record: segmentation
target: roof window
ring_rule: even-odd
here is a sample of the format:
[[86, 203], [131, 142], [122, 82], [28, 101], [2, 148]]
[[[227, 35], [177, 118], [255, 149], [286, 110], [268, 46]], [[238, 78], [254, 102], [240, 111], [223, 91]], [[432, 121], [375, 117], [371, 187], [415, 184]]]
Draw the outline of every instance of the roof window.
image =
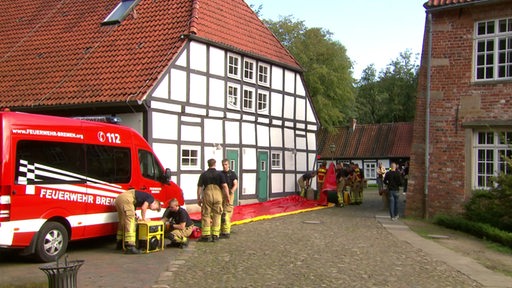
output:
[[132, 12], [135, 7], [140, 1], [141, 0], [121, 0], [121, 1], [111, 13], [105, 18], [101, 24], [102, 25], [114, 25], [119, 24]]

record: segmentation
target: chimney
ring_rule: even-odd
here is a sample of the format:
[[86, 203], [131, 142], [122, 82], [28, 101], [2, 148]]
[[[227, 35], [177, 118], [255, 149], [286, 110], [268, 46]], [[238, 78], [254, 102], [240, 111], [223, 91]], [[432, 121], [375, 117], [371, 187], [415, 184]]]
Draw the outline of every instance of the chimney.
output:
[[356, 126], [357, 122], [358, 121], [354, 118], [352, 119], [352, 123], [351, 127], [352, 131], [355, 131]]

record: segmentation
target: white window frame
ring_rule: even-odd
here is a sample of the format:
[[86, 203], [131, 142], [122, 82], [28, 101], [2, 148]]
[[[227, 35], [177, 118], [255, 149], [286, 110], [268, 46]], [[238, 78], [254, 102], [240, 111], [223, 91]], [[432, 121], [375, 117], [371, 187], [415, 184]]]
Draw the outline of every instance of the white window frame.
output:
[[[200, 169], [201, 157], [201, 148], [198, 146], [182, 146], [180, 150], [180, 168], [183, 170], [195, 170]], [[189, 156], [188, 157], [184, 159], [184, 153], [184, 152], [188, 151], [189, 152]], [[185, 159], [188, 159], [187, 163], [183, 163]]]
[[264, 90], [258, 90], [256, 97], [256, 108], [258, 113], [263, 114], [268, 114], [269, 100], [269, 92]]
[[272, 151], [271, 154], [271, 168], [274, 169], [281, 169], [282, 167], [282, 152], [276, 151]]
[[512, 18], [507, 18], [479, 21], [475, 23], [474, 57], [474, 81], [512, 80]]
[[243, 80], [248, 82], [255, 83], [256, 75], [257, 71], [256, 70], [256, 61], [251, 59], [245, 58], [243, 62], [244, 63], [243, 68]]
[[504, 154], [510, 156], [512, 155], [512, 130], [502, 131], [478, 130], [474, 132], [474, 145], [473, 150], [474, 158], [474, 164], [473, 168], [474, 172], [473, 179], [473, 189], [487, 189], [492, 188], [491, 177], [496, 177], [500, 172], [510, 173], [510, 167], [507, 167], [507, 163], [500, 156]]
[[241, 91], [240, 85], [231, 83], [227, 83], [226, 96], [227, 100], [226, 98], [227, 107], [233, 109], [239, 110], [240, 108], [241, 97], [240, 96], [240, 89]]
[[[270, 80], [269, 82], [270, 76], [270, 65], [261, 63], [259, 63], [258, 66], [258, 75], [257, 77], [259, 86], [260, 85], [267, 86], [267, 87], [270, 86]], [[267, 71], [261, 71], [262, 68]]]
[[227, 62], [227, 73], [228, 77], [234, 78], [236, 79], [240, 79], [241, 69], [241, 56], [236, 54], [230, 53], [228, 53]]
[[364, 165], [364, 175], [366, 179], [376, 179], [377, 177], [377, 172], [376, 174], [377, 166], [377, 162], [365, 162]]
[[255, 102], [255, 89], [250, 87], [243, 87], [241, 99], [242, 110], [245, 111], [250, 112], [254, 112], [256, 103]]

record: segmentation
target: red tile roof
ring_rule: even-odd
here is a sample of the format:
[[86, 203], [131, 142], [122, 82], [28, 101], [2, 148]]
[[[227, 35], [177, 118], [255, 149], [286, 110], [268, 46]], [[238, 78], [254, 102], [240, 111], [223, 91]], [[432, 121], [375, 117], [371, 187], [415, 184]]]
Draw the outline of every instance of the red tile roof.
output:
[[0, 1], [0, 85], [0, 107], [25, 107], [57, 105], [90, 104], [104, 102], [120, 102], [143, 99], [186, 41], [182, 35], [192, 34], [227, 47], [236, 47], [245, 52], [299, 69], [299, 65], [257, 17], [243, 0], [141, 0], [133, 12], [119, 26], [100, 26], [102, 22], [121, 0], [73, 0], [69, 1], [55, 0], [17, 0], [13, 1]]
[[[478, 2], [483, 0], [431, 0], [430, 0], [425, 4], [427, 8], [428, 7], [432, 8], [435, 7], [447, 6], [464, 3], [471, 2]], [[488, 1], [486, 0], [484, 0], [484, 1]]]
[[[411, 153], [411, 149], [413, 132], [413, 127], [412, 123], [387, 123], [383, 124], [357, 124], [354, 131], [351, 127], [341, 127], [332, 133], [328, 133], [326, 129], [321, 129], [317, 135], [317, 140], [318, 154], [324, 159], [328, 159], [332, 157], [336, 159], [351, 159], [402, 158], [409, 157]], [[329, 145], [335, 144], [335, 151], [332, 155]]]

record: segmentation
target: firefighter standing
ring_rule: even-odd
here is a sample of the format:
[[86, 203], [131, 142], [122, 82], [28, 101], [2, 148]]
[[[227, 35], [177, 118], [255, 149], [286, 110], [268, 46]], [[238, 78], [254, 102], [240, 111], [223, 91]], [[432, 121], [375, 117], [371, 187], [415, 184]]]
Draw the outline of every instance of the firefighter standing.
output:
[[354, 164], [354, 168], [352, 176], [353, 185], [352, 188], [352, 197], [353, 203], [358, 205], [362, 204], [363, 196], [363, 183], [364, 177], [363, 173], [360, 169], [358, 163]]
[[137, 207], [141, 207], [141, 217], [140, 221], [150, 221], [146, 217], [146, 213], [147, 209], [153, 210], [159, 212], [161, 207], [159, 201], [155, 200], [151, 194], [133, 189], [130, 189], [120, 194], [115, 200], [115, 204], [118, 214], [119, 223], [118, 226], [116, 240], [117, 238], [117, 249], [124, 249], [125, 254], [138, 254], [141, 252], [135, 247], [136, 241], [136, 215], [135, 211]]
[[223, 173], [228, 187], [229, 193], [229, 198], [223, 197], [223, 212], [221, 220], [221, 231], [220, 238], [230, 238], [231, 224], [231, 220], [233, 212], [234, 207], [233, 206], [235, 193], [238, 187], [238, 179], [236, 173], [230, 169], [229, 160], [227, 159], [222, 160]]
[[197, 201], [201, 208], [202, 237], [198, 240], [201, 242], [214, 242], [219, 239], [221, 222], [223, 196], [229, 199], [229, 193], [225, 178], [222, 173], [215, 169], [216, 161], [215, 159], [208, 159], [208, 170], [202, 173], [199, 178], [197, 186]]
[[317, 179], [318, 187], [317, 187], [319, 192], [321, 192], [323, 187], [323, 184], [325, 180], [325, 176], [327, 172], [326, 165], [325, 163], [322, 163], [319, 168], [317, 172]]

